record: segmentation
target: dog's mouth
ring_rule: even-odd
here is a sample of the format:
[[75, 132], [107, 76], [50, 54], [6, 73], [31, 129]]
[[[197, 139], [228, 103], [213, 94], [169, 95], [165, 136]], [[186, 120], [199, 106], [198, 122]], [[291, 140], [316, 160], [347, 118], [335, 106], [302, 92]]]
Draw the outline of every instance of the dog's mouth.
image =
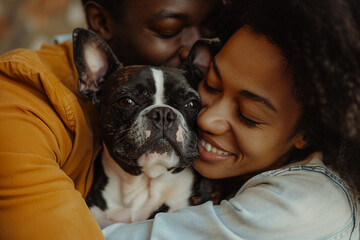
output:
[[[141, 143], [134, 141], [130, 138], [126, 139], [122, 138], [122, 141], [111, 142], [109, 150], [114, 160], [126, 171], [137, 176], [142, 172], [147, 174], [150, 177], [160, 176], [162, 174], [166, 172], [175, 172], [190, 166], [193, 161], [198, 154], [198, 149], [196, 144], [193, 146], [189, 144], [191, 142], [187, 137], [186, 139], [179, 137], [179, 134], [172, 134], [170, 137], [169, 134], [161, 134], [156, 135], [154, 134], [145, 138]], [[191, 135], [191, 139], [195, 136]]]
[[182, 155], [179, 144], [177, 144], [166, 138], [160, 136], [160, 138], [149, 140], [148, 143], [143, 146], [141, 151], [140, 156], [137, 160], [138, 167], [141, 167], [143, 173], [144, 173], [151, 178], [155, 178], [161, 175], [166, 172], [168, 172], [177, 167], [185, 165], [185, 163], [181, 161]]
[[185, 153], [183, 149], [183, 145], [166, 137], [159, 137], [155, 139], [149, 139], [140, 146], [135, 144], [127, 145], [124, 149], [124, 145], [121, 141], [118, 146], [118, 144], [113, 145], [111, 153], [112, 152], [116, 154], [112, 156], [121, 161], [123, 160], [131, 164], [133, 161], [133, 165], [139, 157], [145, 154], [148, 154], [156, 152], [160, 154], [167, 153], [175, 153], [179, 158], [183, 157]]
[[174, 151], [177, 156], [181, 157], [183, 154], [182, 145], [177, 142], [165, 137], [160, 137], [156, 139], [151, 139], [146, 142], [141, 148], [142, 149], [144, 153], [149, 152], [154, 152], [162, 153]]

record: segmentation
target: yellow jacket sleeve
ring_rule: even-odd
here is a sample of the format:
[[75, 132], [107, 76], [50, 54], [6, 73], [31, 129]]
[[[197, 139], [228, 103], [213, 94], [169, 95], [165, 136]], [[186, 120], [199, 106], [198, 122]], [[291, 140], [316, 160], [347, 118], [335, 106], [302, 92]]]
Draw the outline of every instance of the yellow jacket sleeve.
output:
[[84, 199], [90, 187], [92, 180], [93, 162], [100, 148], [96, 110], [91, 104], [78, 96], [76, 84], [77, 76], [72, 59], [71, 45], [64, 44], [55, 46], [45, 46], [40, 51], [18, 50], [0, 57], [0, 239], [18, 240], [27, 239], [70, 239], [79, 240], [104, 239], [99, 227], [85, 203]]

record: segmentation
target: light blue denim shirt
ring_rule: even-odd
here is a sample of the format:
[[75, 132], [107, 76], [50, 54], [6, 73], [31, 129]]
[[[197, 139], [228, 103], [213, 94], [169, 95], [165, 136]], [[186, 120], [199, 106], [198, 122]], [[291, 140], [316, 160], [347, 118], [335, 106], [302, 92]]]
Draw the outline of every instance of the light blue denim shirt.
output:
[[198, 206], [188, 207], [172, 213], [161, 213], [156, 215], [155, 219], [133, 224], [113, 224], [102, 230], [108, 240], [133, 239], [131, 240], [149, 239], [186, 240], [191, 239], [202, 240], [217, 239], [222, 240], [229, 239], [233, 240], [238, 239], [279, 239], [293, 240], [300, 239], [304, 240], [317, 239], [359, 239], [359, 217], [356, 198], [351, 194], [345, 183], [322, 163], [322, 157], [321, 152], [313, 155], [306, 160], [283, 168], [262, 173], [249, 180], [237, 193], [232, 199], [222, 201], [220, 205], [214, 205], [210, 202]]

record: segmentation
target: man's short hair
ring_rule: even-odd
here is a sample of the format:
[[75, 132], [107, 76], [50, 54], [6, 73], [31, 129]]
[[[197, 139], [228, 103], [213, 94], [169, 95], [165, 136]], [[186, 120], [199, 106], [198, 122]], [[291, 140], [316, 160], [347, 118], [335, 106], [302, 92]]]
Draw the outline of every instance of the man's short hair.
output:
[[115, 20], [122, 16], [124, 8], [125, 0], [81, 0], [81, 1], [84, 7], [88, 2], [95, 2], [102, 6], [113, 16]]

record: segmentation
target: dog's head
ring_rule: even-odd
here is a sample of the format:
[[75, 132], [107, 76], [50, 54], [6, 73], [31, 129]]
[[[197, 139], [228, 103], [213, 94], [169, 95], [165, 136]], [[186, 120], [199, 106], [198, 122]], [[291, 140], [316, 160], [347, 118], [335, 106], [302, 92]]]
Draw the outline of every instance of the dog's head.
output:
[[177, 172], [191, 165], [198, 154], [196, 130], [196, 118], [201, 106], [199, 95], [191, 85], [190, 80], [187, 73], [177, 69], [161, 67], [141, 66], [135, 66], [123, 67], [106, 43], [94, 33], [84, 29], [75, 29], [73, 33], [74, 60], [79, 74], [79, 92], [94, 103], [99, 109], [102, 132], [105, 146], [113, 159], [127, 172], [136, 176], [143, 172], [152, 177], [156, 177], [167, 171]]

